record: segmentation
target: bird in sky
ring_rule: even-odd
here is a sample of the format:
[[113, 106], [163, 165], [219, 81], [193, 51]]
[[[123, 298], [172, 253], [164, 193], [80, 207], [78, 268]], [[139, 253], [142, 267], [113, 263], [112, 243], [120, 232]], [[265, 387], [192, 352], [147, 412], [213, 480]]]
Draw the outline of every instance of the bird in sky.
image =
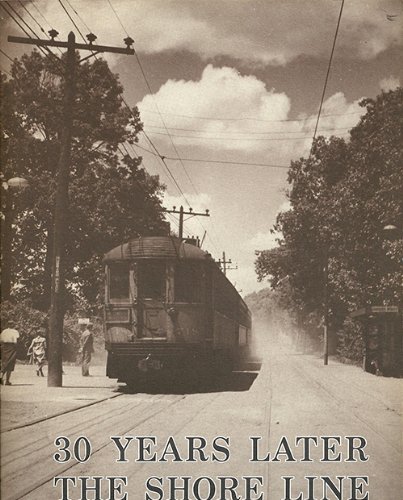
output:
[[394, 22], [396, 19], [394, 18], [398, 17], [398, 14], [389, 14], [385, 9], [381, 9], [384, 13], [385, 11], [385, 16], [388, 21]]
[[386, 14], [386, 17], [388, 21], [393, 21], [391, 22], [395, 21], [395, 19], [397, 16], [397, 14]]

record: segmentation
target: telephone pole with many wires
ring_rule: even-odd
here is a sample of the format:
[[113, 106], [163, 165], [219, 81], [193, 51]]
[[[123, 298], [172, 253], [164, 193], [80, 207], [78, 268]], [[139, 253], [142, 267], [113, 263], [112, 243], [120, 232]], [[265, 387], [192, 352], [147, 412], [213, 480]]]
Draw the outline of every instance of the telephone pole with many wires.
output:
[[228, 270], [234, 270], [238, 269], [238, 266], [232, 267], [228, 266], [232, 264], [232, 259], [226, 260], [226, 256], [225, 251], [223, 251], [222, 258], [217, 261], [225, 276]]
[[190, 207], [188, 211], [183, 210], [185, 209], [181, 205], [179, 210], [176, 210], [176, 209], [175, 205], [172, 210], [166, 209], [163, 210], [164, 212], [174, 214], [179, 214], [179, 239], [183, 239], [184, 216], [184, 215], [195, 216], [204, 216], [209, 217], [210, 215], [208, 208], [204, 213], [201, 213], [193, 212], [193, 209], [191, 208]]
[[65, 276], [65, 236], [68, 230], [65, 221], [69, 206], [68, 194], [71, 159], [71, 150], [76, 78], [76, 50], [82, 50], [91, 51], [90, 55], [80, 60], [81, 62], [99, 53], [107, 52], [131, 55], [135, 54], [131, 46], [135, 42], [129, 37], [124, 39], [126, 48], [93, 45], [97, 37], [91, 33], [87, 37], [89, 44], [76, 43], [75, 34], [71, 31], [66, 42], [54, 40], [59, 33], [53, 29], [48, 32], [52, 39], [48, 40], [17, 37], [13, 36], [8, 37], [8, 42], [34, 45], [47, 48], [56, 47], [68, 49], [65, 66], [65, 92], [64, 96], [63, 125], [61, 140], [61, 149], [57, 169], [57, 177], [56, 200], [54, 215], [54, 232], [52, 262], [51, 307], [50, 312], [48, 358], [48, 387], [62, 387], [62, 357], [64, 310]]

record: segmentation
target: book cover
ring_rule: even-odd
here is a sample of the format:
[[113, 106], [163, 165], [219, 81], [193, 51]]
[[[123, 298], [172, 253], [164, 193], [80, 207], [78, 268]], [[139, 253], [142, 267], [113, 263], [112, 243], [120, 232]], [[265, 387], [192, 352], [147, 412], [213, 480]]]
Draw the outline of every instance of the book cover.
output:
[[1, 332], [1, 498], [7, 500], [397, 500], [402, 492], [402, 230], [402, 4], [396, 0], [369, 1], [149, 0], [1, 0], [1, 15], [2, 229]]

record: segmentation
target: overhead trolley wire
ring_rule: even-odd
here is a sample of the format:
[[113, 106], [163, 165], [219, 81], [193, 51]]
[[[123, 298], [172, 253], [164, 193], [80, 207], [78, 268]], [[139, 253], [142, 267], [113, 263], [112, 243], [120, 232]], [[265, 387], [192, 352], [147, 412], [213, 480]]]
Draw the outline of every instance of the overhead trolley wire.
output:
[[[159, 115], [162, 123], [166, 131], [168, 136], [170, 137], [170, 141], [177, 157], [180, 158], [179, 153], [173, 140], [170, 136], [169, 131], [161, 114], [159, 111], [159, 108], [154, 96], [154, 95], [147, 77], [138, 54], [136, 50], [134, 49], [135, 56], [139, 67], [147, 87], [153, 100], [154, 104]], [[127, 36], [129, 35], [122, 22], [117, 12], [114, 8], [111, 1], [107, 0], [112, 10]], [[186, 175], [196, 194], [198, 194], [197, 190], [185, 167], [182, 162], [182, 167]]]
[[335, 33], [329, 60], [326, 75], [322, 93], [315, 127], [314, 134], [313, 134], [311, 150], [310, 154], [312, 154], [312, 150], [315, 139], [321, 115], [322, 108], [326, 91], [331, 67], [334, 53], [338, 34], [342, 16], [344, 5], [344, 0], [341, 0], [341, 4], [338, 19]]
[[[169, 167], [164, 160], [165, 156], [160, 154], [157, 148], [146, 132], [143, 130], [142, 132], [156, 153], [155, 156], [158, 156], [163, 163], [174, 183], [180, 193], [183, 197], [186, 202], [190, 205], [186, 197]], [[135, 49], [135, 54], [140, 70], [145, 81], [148, 89], [151, 95], [153, 94], [151, 87], [146, 76], [140, 60]], [[124, 26], [117, 12], [114, 8], [110, 0], [107, 0], [114, 14], [126, 35], [129, 36], [128, 32]], [[183, 166], [184, 170], [193, 186], [194, 186], [187, 172], [185, 167]], [[123, 101], [130, 110], [130, 108], [124, 99]], [[172, 139], [171, 142], [175, 150], [175, 144], [174, 146]], [[156, 109], [158, 110], [157, 104], [155, 101]], [[179, 159], [179, 155], [176, 150], [175, 151]], [[162, 122], [163, 120], [162, 116], [161, 118]]]
[[[121, 146], [122, 146], [126, 153], [130, 158], [132, 158], [129, 152], [125, 143], [123, 143], [120, 145], [118, 145], [118, 149], [122, 156], [124, 157], [125, 155], [122, 151], [120, 147]], [[177, 220], [171, 216], [172, 215], [168, 213], [164, 214], [166, 215], [170, 218], [171, 222], [172, 223], [178, 227], [179, 227], [179, 224]], [[143, 185], [139, 182], [138, 183], [138, 184], [144, 192], [146, 194], [147, 194], [145, 189]], [[139, 157], [135, 151], [133, 151], [136, 157], [139, 158]], [[145, 168], [144, 162], [142, 162], [144, 166]]]
[[[148, 89], [152, 97], [155, 106], [160, 117], [162, 123], [166, 131], [178, 160], [180, 162], [183, 169], [186, 175], [196, 194], [199, 195], [198, 191], [195, 186], [183, 162], [180, 157], [179, 153], [176, 146], [166, 125], [162, 115], [159, 111], [159, 108], [148, 80], [136, 50], [134, 50], [137, 61], [139, 67]], [[158, 150], [149, 137], [147, 133], [144, 130], [143, 133], [153, 148], [160, 157], [164, 164], [174, 181], [176, 185], [186, 202], [190, 207], [190, 204], [175, 178], [169, 168], [165, 161], [165, 157], [159, 154]], [[111, 8], [123, 29], [128, 37], [129, 35], [122, 22], [118, 14], [114, 8], [110, 0], [107, 0]], [[204, 226], [199, 219], [197, 219], [204, 231], [206, 231]], [[210, 239], [217, 250], [218, 250], [211, 238]]]

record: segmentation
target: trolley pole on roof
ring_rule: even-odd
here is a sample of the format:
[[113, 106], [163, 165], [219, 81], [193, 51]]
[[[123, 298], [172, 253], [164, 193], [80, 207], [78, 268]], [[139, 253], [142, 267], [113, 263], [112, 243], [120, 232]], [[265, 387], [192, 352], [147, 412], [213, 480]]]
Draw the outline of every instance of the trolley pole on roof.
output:
[[67, 54], [65, 68], [65, 86], [61, 148], [57, 169], [56, 201], [54, 215], [54, 229], [52, 265], [51, 302], [49, 327], [48, 374], [48, 387], [62, 387], [62, 359], [64, 308], [65, 280], [65, 237], [67, 230], [65, 219], [69, 206], [68, 194], [71, 158], [71, 148], [76, 81], [76, 50], [85, 50], [93, 53], [81, 60], [81, 61], [102, 52], [110, 52], [130, 55], [134, 54], [134, 49], [129, 47], [134, 43], [130, 36], [124, 40], [126, 48], [102, 46], [93, 44], [97, 37], [92, 33], [87, 36], [89, 43], [85, 44], [77, 43], [73, 32], [69, 33], [67, 42], [56, 41], [57, 31], [52, 29], [48, 32], [52, 40], [44, 40], [9, 36], [7, 41], [46, 47], [62, 47], [67, 49]]
[[193, 212], [193, 209], [191, 208], [187, 211], [184, 210], [183, 206], [180, 206], [179, 212], [178, 209], [177, 211], [175, 205], [172, 210], [166, 209], [164, 207], [163, 211], [167, 213], [175, 214], [179, 214], [179, 237], [182, 241], [183, 237], [184, 217], [184, 215], [195, 216], [204, 216], [209, 217], [210, 215], [209, 211], [207, 208], [204, 213], [201, 213]]

